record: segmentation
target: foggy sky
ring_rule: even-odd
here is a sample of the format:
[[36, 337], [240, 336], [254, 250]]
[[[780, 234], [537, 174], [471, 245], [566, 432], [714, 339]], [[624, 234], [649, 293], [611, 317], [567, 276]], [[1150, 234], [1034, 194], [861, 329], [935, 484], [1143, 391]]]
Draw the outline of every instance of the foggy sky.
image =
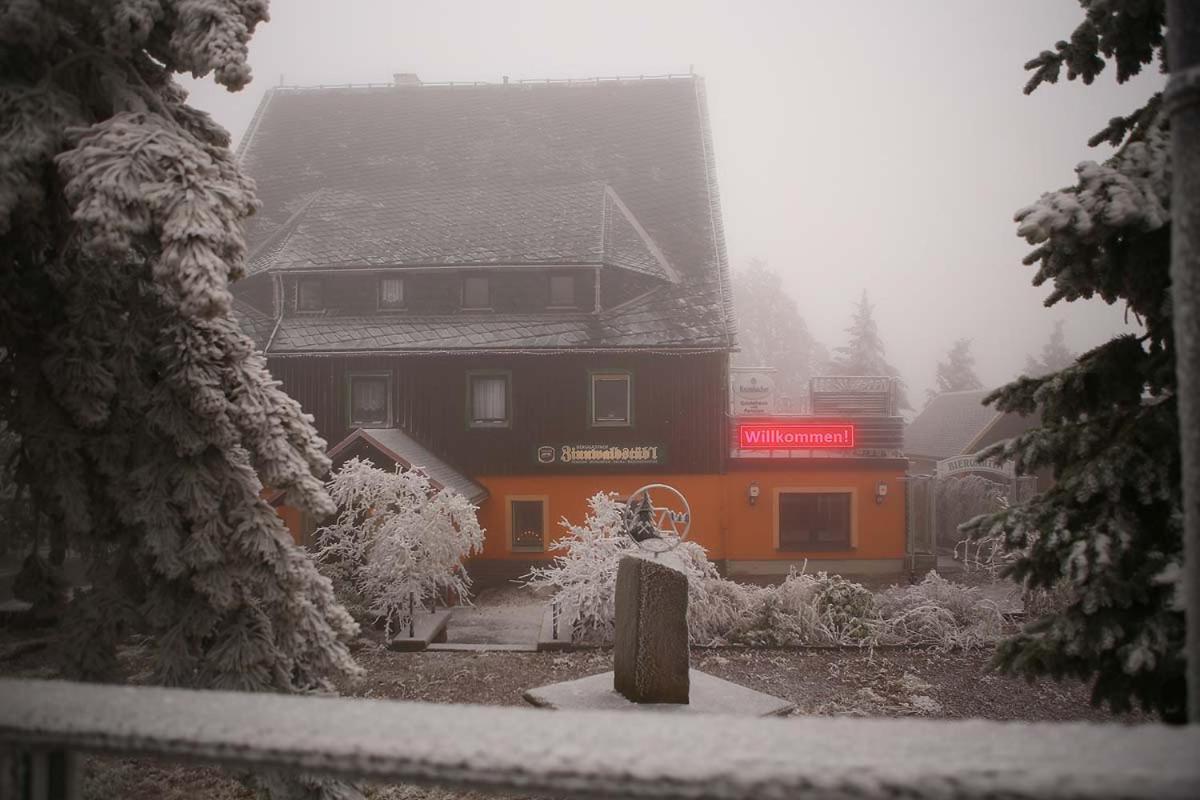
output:
[[1034, 268], [1019, 263], [1030, 248], [1016, 236], [1011, 214], [1046, 191], [1074, 183], [1074, 164], [1105, 158], [1111, 150], [1086, 147], [1086, 140], [1113, 116], [1129, 113], [1166, 82], [1156, 67], [1121, 87], [1110, 65], [1091, 88], [1065, 80], [1024, 97], [1022, 63], [1069, 35], [1083, 15], [1075, 0], [920, 0], [864, 2], [623, 2], [406, 2], [378, 0], [272, 0], [272, 21], [258, 31], [250, 47], [255, 82], [232, 96], [209, 81], [185, 81], [193, 100], [240, 138], [263, 93], [270, 85], [386, 82], [396, 72], [414, 72], [427, 81], [558, 78], [696, 72], [706, 78], [730, 263], [735, 268], [758, 256], [782, 274], [812, 332], [830, 348], [842, 344], [854, 303], [863, 289], [869, 291], [890, 359], [902, 372], [918, 407], [953, 338], [972, 337], [981, 379], [991, 387], [1016, 375], [1027, 353], [1038, 353], [1058, 318], [1065, 321], [1068, 344], [1078, 352], [1101, 342], [1123, 327], [1123, 310], [1096, 301], [1041, 307], [1049, 289], [1030, 286]]

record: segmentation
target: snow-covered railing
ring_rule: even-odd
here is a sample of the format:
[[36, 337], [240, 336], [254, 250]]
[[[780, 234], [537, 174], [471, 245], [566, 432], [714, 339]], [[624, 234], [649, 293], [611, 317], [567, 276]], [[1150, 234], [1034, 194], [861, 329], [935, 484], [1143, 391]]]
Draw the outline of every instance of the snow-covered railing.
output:
[[[433, 784], [449, 787], [576, 797], [597, 796], [688, 798], [1095, 797], [1200, 798], [1200, 727], [1172, 728], [1158, 725], [1070, 724], [825, 718], [757, 719], [690, 714], [682, 706], [673, 712], [578, 712], [96, 685], [52, 681], [0, 680], [0, 776], [10, 774], [14, 756], [45, 765], [54, 752], [60, 783], [79, 753], [105, 753], [212, 764], [234, 769], [302, 771], [360, 781]], [[15, 787], [0, 785], [0, 797], [16, 796]]]

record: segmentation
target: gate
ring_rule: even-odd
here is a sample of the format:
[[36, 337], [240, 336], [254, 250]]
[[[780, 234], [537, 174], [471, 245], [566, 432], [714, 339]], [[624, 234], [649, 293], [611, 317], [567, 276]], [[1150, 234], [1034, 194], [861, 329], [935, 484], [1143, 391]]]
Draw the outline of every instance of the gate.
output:
[[938, 555], [954, 555], [957, 545], [966, 537], [958, 530], [958, 526], [976, 516], [999, 510], [1003, 503], [1022, 503], [1036, 492], [1037, 477], [1032, 476], [999, 475], [993, 471], [963, 468], [935, 475], [910, 476], [906, 479], [907, 543], [909, 569], [918, 575], [936, 567]]

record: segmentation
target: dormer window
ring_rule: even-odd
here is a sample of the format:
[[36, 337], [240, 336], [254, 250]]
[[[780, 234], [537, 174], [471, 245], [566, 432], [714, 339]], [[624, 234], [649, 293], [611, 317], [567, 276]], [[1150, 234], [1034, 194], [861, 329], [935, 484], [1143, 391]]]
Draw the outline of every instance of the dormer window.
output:
[[461, 304], [463, 309], [489, 309], [491, 305], [489, 278], [481, 276], [469, 276], [463, 278]]
[[384, 310], [404, 308], [405, 303], [404, 282], [402, 278], [381, 278], [379, 282], [379, 308]]
[[575, 277], [571, 275], [551, 275], [549, 279], [549, 308], [576, 308], [575, 285]]
[[319, 311], [324, 309], [323, 290], [323, 280], [319, 278], [302, 278], [298, 280], [297, 291], [297, 310], [302, 311]]

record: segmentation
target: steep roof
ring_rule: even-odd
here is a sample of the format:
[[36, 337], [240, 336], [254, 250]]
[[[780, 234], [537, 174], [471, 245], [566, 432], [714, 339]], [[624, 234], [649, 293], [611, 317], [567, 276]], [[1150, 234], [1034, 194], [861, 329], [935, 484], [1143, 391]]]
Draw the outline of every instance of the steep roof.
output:
[[[661, 283], [648, 304], [611, 314], [613, 346], [733, 346], [733, 322], [728, 274], [703, 81], [695, 76], [660, 80], [594, 81], [542, 85], [412, 86], [269, 90], [239, 151], [243, 168], [255, 179], [262, 208], [250, 225], [251, 272], [346, 266], [458, 266], [476, 264], [594, 264], [633, 272]], [[602, 329], [587, 336], [593, 346], [610, 346]], [[655, 341], [654, 330], [669, 334]], [[289, 322], [279, 331], [284, 342]]]
[[[358, 454], [356, 445], [362, 445], [404, 469], [418, 468], [423, 471], [437, 489], [450, 489], [464, 496], [469, 502], [478, 504], [489, 496], [487, 489], [463, 474], [431, 452], [399, 428], [358, 428], [329, 451], [330, 460], [337, 465]], [[374, 464], [378, 468], [389, 469], [387, 464]]]
[[991, 390], [971, 390], [943, 393], [932, 398], [921, 412], [907, 427], [905, 433], [905, 453], [910, 456], [921, 456], [931, 458], [943, 458], [963, 454], [966, 447], [1001, 414], [993, 408], [983, 405], [982, 400]]

